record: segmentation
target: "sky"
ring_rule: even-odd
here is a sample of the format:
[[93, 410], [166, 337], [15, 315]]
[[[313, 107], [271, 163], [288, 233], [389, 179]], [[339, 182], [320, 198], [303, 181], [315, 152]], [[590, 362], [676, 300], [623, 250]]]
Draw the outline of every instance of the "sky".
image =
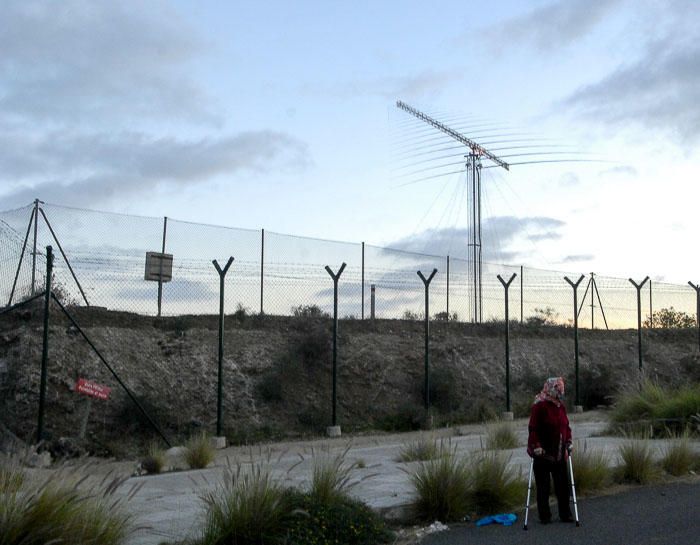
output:
[[466, 256], [465, 176], [459, 174], [407, 184], [404, 157], [423, 151], [411, 136], [418, 126], [394, 106], [398, 99], [444, 119], [471, 115], [598, 161], [513, 166], [509, 172], [486, 171], [483, 181], [484, 259], [494, 262], [676, 282], [700, 281], [700, 259], [696, 250], [700, 136], [700, 4], [697, 0], [631, 0], [370, 2], [78, 1], [8, 1], [0, 19], [0, 210], [31, 204], [35, 198], [54, 204], [191, 221], [395, 247], [439, 255]]

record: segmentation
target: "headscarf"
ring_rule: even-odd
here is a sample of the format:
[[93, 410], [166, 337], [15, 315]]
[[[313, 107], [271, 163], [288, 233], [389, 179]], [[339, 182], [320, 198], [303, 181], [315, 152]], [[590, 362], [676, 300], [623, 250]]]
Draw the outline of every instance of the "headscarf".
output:
[[564, 397], [565, 387], [563, 377], [550, 377], [545, 382], [542, 390], [535, 398], [535, 404], [544, 401], [550, 401], [559, 406], [561, 401]]

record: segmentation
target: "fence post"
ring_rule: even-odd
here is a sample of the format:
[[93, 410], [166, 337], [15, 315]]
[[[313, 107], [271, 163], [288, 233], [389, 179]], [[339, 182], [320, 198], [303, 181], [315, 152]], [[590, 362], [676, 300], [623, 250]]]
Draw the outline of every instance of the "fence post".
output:
[[371, 320], [374, 321], [375, 319], [375, 296], [376, 288], [375, 284], [371, 284], [370, 289], [371, 287], [371, 306], [370, 304]]
[[225, 285], [224, 280], [229, 268], [235, 259], [231, 256], [222, 270], [215, 258], [212, 262], [220, 278], [219, 332], [218, 341], [218, 379], [217, 402], [217, 437], [222, 437], [223, 396], [223, 364], [224, 342], [224, 293]]
[[580, 400], [579, 373], [579, 343], [578, 320], [578, 313], [579, 313], [577, 297], [577, 288], [586, 276], [581, 275], [575, 283], [566, 276], [564, 278], [573, 289], [574, 299], [574, 323], [575, 357], [575, 412], [582, 412], [582, 406]]
[[641, 310], [641, 290], [645, 283], [650, 279], [647, 275], [642, 282], [638, 284], [631, 278], [629, 278], [629, 282], [636, 288], [637, 292], [637, 300], [638, 344], [638, 352], [639, 370], [642, 371], [643, 365], [642, 342], [642, 333]]
[[451, 256], [447, 255], [446, 260], [446, 320], [448, 323], [450, 319], [449, 302], [449, 298], [450, 290], [449, 292], [450, 274], [450, 257]]
[[506, 391], [506, 412], [503, 416], [505, 420], [513, 420], [513, 414], [511, 410], [510, 387], [510, 360], [509, 337], [509, 289], [510, 285], [517, 275], [514, 272], [506, 283], [499, 273], [497, 277], [504, 288], [505, 296], [505, 369]]
[[433, 270], [427, 280], [421, 271], [417, 271], [417, 274], [423, 282], [425, 290], [425, 306], [424, 329], [424, 346], [425, 350], [424, 361], [425, 368], [424, 385], [424, 399], [426, 412], [429, 410], [430, 397], [429, 392], [429, 337], [429, 323], [430, 319], [429, 308], [429, 288], [431, 281], [437, 272], [437, 268]]
[[523, 322], [523, 307], [524, 309], [523, 300], [523, 277], [524, 279], [523, 271], [523, 267], [521, 264], [520, 269], [520, 323], [522, 326]]
[[698, 346], [700, 350], [700, 284], [696, 285], [689, 281], [688, 283], [696, 292], [696, 319], [698, 331]]
[[167, 223], [167, 217], [164, 217], [163, 229], [162, 242], [162, 249], [159, 269], [158, 292], [158, 301], [157, 316], [161, 317], [162, 299], [162, 289], [163, 283], [162, 279], [163, 273], [163, 255], [165, 252], [166, 243]]
[[325, 269], [331, 277], [334, 285], [333, 322], [333, 333], [332, 368], [332, 423], [331, 427], [327, 428], [327, 435], [331, 437], [336, 437], [340, 436], [341, 432], [340, 426], [337, 425], [337, 340], [338, 318], [338, 282], [340, 277], [346, 266], [344, 261], [337, 273], [333, 273], [329, 266], [325, 266]]
[[263, 302], [264, 294], [264, 256], [265, 232], [264, 227], [261, 231], [261, 255], [260, 278], [260, 314], [262, 315], [264, 312]]
[[365, 243], [363, 240], [361, 250], [361, 292], [361, 319], [364, 320], [365, 314]]
[[652, 295], [652, 282], [653, 281], [649, 280], [649, 310], [650, 326], [652, 330], [654, 327], [653, 304]]
[[32, 276], [31, 274], [32, 289], [31, 296], [35, 295], [36, 291], [35, 285], [36, 273], [37, 240], [38, 232], [38, 221], [39, 199], [35, 199], [34, 204], [34, 219], [33, 240], [32, 263]]
[[37, 444], [43, 439], [45, 403], [47, 380], [47, 371], [49, 342], [49, 319], [52, 284], [53, 262], [54, 258], [51, 246], [47, 246], [46, 251], [47, 264], [46, 265], [46, 285], [44, 297], [43, 336], [39, 400], [38, 416], [37, 435]]

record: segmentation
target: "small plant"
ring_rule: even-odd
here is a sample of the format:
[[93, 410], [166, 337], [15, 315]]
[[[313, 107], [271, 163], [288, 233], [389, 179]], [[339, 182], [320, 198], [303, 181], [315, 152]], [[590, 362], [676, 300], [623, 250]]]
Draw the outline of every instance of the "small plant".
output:
[[471, 471], [465, 458], [457, 456], [453, 448], [447, 454], [433, 460], [421, 463], [419, 467], [410, 474], [410, 480], [415, 492], [415, 498], [413, 506], [415, 517], [424, 521], [435, 521], [452, 522], [462, 520], [464, 516], [468, 514], [470, 506], [470, 493]]
[[355, 464], [347, 464], [345, 460], [349, 447], [333, 457], [327, 449], [319, 453], [313, 452], [313, 464], [311, 484], [309, 494], [323, 504], [330, 504], [346, 496], [347, 489], [353, 468]]
[[673, 328], [690, 328], [695, 327], [696, 323], [695, 317], [690, 315], [685, 312], [676, 310], [672, 306], [668, 308], [663, 308], [652, 313], [651, 316], [647, 315], [643, 325], [646, 329], [653, 327], [666, 329]]
[[557, 325], [559, 315], [555, 311], [552, 307], [543, 308], [534, 308], [534, 315], [530, 316], [526, 319], [526, 324], [530, 326], [550, 326]]
[[0, 494], [14, 494], [21, 489], [25, 481], [26, 477], [19, 464], [14, 457], [4, 458], [6, 457], [0, 457]]
[[318, 305], [313, 304], [311, 305], [300, 305], [292, 308], [292, 312], [293, 316], [301, 318], [328, 318], [331, 316], [326, 312], [322, 311]]
[[201, 537], [193, 542], [198, 545], [211, 545], [229, 543], [241, 545], [251, 545], [281, 541], [286, 531], [286, 525], [290, 512], [290, 506], [283, 487], [273, 480], [269, 472], [258, 464], [254, 464], [249, 471], [244, 471], [239, 463], [236, 469], [226, 468], [223, 483], [218, 490], [209, 493], [202, 498], [206, 505], [206, 520]]
[[417, 440], [403, 444], [396, 461], [404, 463], [433, 460], [445, 453], [442, 445], [438, 445], [437, 441], [428, 437], [420, 436]]
[[523, 476], [515, 471], [513, 467], [509, 465], [510, 457], [498, 452], [488, 452], [477, 455], [473, 469], [470, 491], [470, 500], [472, 508], [478, 513], [491, 514], [519, 505], [523, 497], [523, 490], [527, 490], [527, 483]]
[[380, 429], [388, 431], [415, 431], [420, 429], [423, 422], [425, 413], [423, 408], [416, 403], [409, 401], [405, 401], [402, 405], [397, 408], [395, 412], [386, 415], [377, 420], [377, 425]]
[[671, 475], [676, 476], [687, 475], [698, 463], [699, 456], [691, 448], [689, 434], [687, 431], [678, 437], [671, 440], [669, 444], [664, 450], [661, 465], [664, 470]]
[[658, 474], [658, 469], [655, 463], [651, 444], [648, 436], [637, 439], [627, 439], [619, 448], [619, 452], [622, 464], [619, 470], [619, 479], [623, 482], [629, 482], [641, 484], [648, 484], [657, 478]]
[[584, 441], [582, 448], [578, 442], [574, 451], [573, 458], [574, 479], [577, 493], [582, 495], [591, 492], [602, 489], [608, 485], [612, 478], [612, 474], [608, 458], [602, 450], [596, 449], [588, 449], [587, 445]]
[[519, 444], [518, 438], [513, 423], [505, 421], [490, 423], [486, 428], [485, 439], [485, 448], [493, 450], [505, 450], [517, 448]]
[[151, 443], [148, 448], [148, 452], [141, 462], [141, 467], [149, 474], [158, 474], [162, 472], [166, 464], [166, 456], [164, 450], [159, 447], [156, 443]]
[[215, 452], [207, 435], [203, 433], [191, 438], [186, 443], [183, 456], [186, 463], [192, 469], [201, 469], [205, 468], [215, 460]]
[[423, 313], [412, 311], [414, 310], [407, 309], [403, 312], [402, 319], [404, 320], [413, 321], [422, 320], [423, 318]]

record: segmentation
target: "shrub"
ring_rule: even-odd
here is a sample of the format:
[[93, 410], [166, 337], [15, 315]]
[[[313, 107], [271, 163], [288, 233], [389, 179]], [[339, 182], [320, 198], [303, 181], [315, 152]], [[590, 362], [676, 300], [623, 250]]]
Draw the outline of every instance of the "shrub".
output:
[[442, 311], [434, 314], [433, 319], [435, 321], [440, 321], [444, 322], [451, 321], [458, 321], [459, 317], [457, 312], [449, 313], [449, 315], [446, 311]]
[[672, 306], [668, 308], [663, 308], [647, 316], [643, 324], [645, 328], [649, 328], [653, 327], [666, 329], [673, 328], [693, 328], [696, 324], [695, 318], [685, 312], [675, 310]]
[[700, 457], [694, 452], [691, 446], [688, 432], [686, 432], [678, 437], [673, 439], [664, 449], [661, 465], [664, 470], [671, 475], [676, 476], [686, 475], [696, 466]]
[[526, 319], [526, 324], [529, 326], [548, 326], [557, 325], [559, 315], [555, 311], [552, 307], [543, 308], [534, 308], [534, 315], [530, 316]]
[[422, 436], [415, 441], [403, 444], [398, 457], [395, 461], [405, 463], [417, 461], [426, 461], [435, 459], [444, 453], [444, 449], [439, 446], [435, 439]]
[[527, 483], [522, 475], [509, 465], [510, 457], [498, 452], [490, 452], [477, 455], [473, 468], [470, 495], [470, 502], [472, 507], [477, 513], [492, 514], [514, 507], [522, 502], [524, 492], [527, 488]]
[[26, 477], [24, 473], [17, 462], [14, 458], [6, 458], [2, 457], [0, 460], [0, 494], [13, 494], [20, 490], [25, 481]]
[[460, 521], [468, 514], [470, 505], [470, 484], [471, 471], [465, 458], [456, 456], [455, 450], [433, 460], [421, 463], [417, 469], [410, 474], [410, 480], [415, 492], [415, 498], [413, 506], [415, 517], [424, 521], [436, 521], [449, 522]]
[[402, 319], [405, 320], [414, 321], [423, 320], [423, 313], [413, 311], [413, 310], [408, 309], [403, 312]]
[[653, 453], [651, 444], [647, 437], [640, 439], [627, 439], [619, 448], [619, 452], [622, 464], [619, 470], [619, 479], [623, 482], [629, 482], [643, 484], [649, 483], [656, 479], [658, 475], [658, 469], [654, 461]]
[[290, 511], [284, 488], [273, 480], [269, 473], [258, 464], [254, 464], [249, 471], [243, 471], [240, 465], [235, 469], [227, 468], [224, 475], [223, 484], [218, 490], [209, 493], [202, 498], [206, 505], [206, 520], [202, 536], [194, 542], [199, 545], [217, 545], [227, 543], [239, 545], [273, 543], [283, 538]]
[[149, 474], [159, 474], [164, 469], [166, 462], [166, 457], [165, 452], [154, 443], [151, 443], [148, 448], [148, 452], [141, 462], [141, 467]]
[[293, 316], [303, 318], [328, 318], [331, 316], [329, 314], [321, 310], [321, 308], [314, 304], [310, 305], [300, 305], [292, 308], [292, 312]]
[[257, 393], [264, 401], [272, 403], [282, 401], [283, 397], [283, 386], [280, 374], [279, 372], [269, 371], [264, 374], [256, 386]]
[[331, 503], [327, 503], [312, 494], [306, 494], [296, 491], [289, 491], [287, 495], [293, 515], [289, 523], [285, 541], [289, 545], [332, 545], [340, 543], [344, 545], [374, 545], [380, 543], [386, 543], [392, 540], [393, 535], [381, 518], [361, 502], [345, 497], [338, 498]]
[[415, 431], [421, 429], [425, 414], [425, 410], [418, 404], [414, 402], [406, 401], [394, 412], [377, 420], [377, 425], [380, 429], [388, 431], [397, 431], [401, 432], [410, 431]]
[[191, 469], [200, 469], [205, 468], [215, 460], [215, 452], [213, 447], [210, 442], [209, 437], [203, 433], [190, 438], [186, 443], [184, 453], [184, 460]]
[[598, 449], [588, 449], [587, 445], [584, 441], [583, 447], [577, 442], [572, 458], [572, 462], [574, 473], [574, 478], [577, 494], [584, 494], [604, 488], [611, 482], [612, 474], [608, 458], [602, 450]]
[[498, 450], [506, 450], [515, 448], [519, 446], [518, 438], [513, 423], [500, 421], [502, 422], [493, 422], [486, 427], [485, 440], [485, 445], [487, 449]]
[[0, 545], [25, 545], [51, 543], [67, 543], [113, 545], [123, 545], [134, 531], [131, 515], [125, 513], [121, 500], [115, 500], [112, 496], [124, 481], [118, 478], [108, 482], [104, 481], [97, 487], [97, 493], [88, 493], [80, 489], [75, 482], [68, 482], [63, 478], [54, 476], [51, 481], [39, 485], [22, 478], [21, 484], [14, 478], [10, 480], [14, 489], [6, 489], [0, 493]]
[[[430, 392], [430, 405], [435, 408], [441, 413], [447, 413], [453, 411], [459, 407], [462, 397], [459, 392], [458, 386], [459, 382], [450, 368], [438, 367], [433, 369], [430, 375], [429, 394]], [[423, 385], [421, 384], [420, 394], [423, 394]]]

